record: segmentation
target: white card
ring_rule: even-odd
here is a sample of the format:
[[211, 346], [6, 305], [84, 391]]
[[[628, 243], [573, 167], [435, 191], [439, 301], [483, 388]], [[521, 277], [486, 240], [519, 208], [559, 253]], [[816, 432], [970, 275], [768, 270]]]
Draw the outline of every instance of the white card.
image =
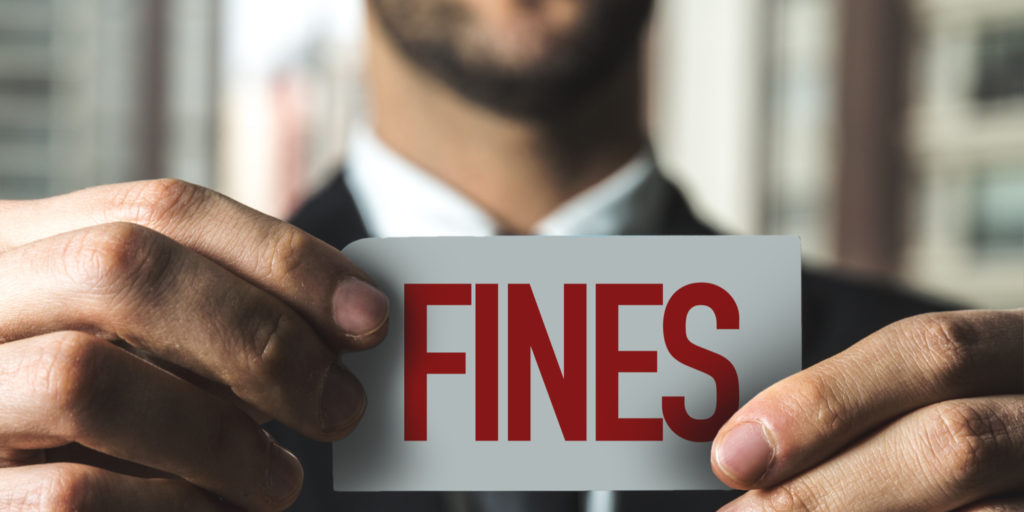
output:
[[389, 334], [380, 347], [341, 357], [365, 386], [368, 403], [364, 418], [353, 433], [333, 445], [335, 491], [506, 490], [685, 490], [725, 488], [710, 471], [710, 445], [715, 432], [737, 407], [771, 384], [801, 369], [800, 239], [788, 236], [631, 236], [627, 237], [521, 237], [366, 239], [351, 244], [342, 252], [367, 273], [391, 299]]

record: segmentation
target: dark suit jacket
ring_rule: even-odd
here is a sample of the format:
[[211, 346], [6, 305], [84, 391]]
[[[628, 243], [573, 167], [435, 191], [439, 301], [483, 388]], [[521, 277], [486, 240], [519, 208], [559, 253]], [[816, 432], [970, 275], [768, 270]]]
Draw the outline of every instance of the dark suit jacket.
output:
[[[878, 283], [869, 284], [805, 269], [802, 284], [803, 364], [808, 366], [837, 353], [868, 334], [896, 320], [922, 312], [948, 309], [947, 305], [927, 300]], [[361, 511], [446, 510], [446, 496], [440, 493], [336, 493], [332, 491], [331, 445], [307, 440], [278, 424], [270, 424], [267, 430], [303, 461], [305, 478], [302, 494], [292, 509], [297, 511], [344, 510]], [[306, 203], [293, 219], [293, 223], [317, 237], [340, 249], [351, 242], [368, 236], [351, 195], [339, 174], [329, 185]], [[737, 496], [736, 491], [710, 492], [617, 492], [617, 511], [695, 510], [713, 510]], [[715, 233], [695, 218], [683, 198], [675, 193], [665, 218], [659, 225], [651, 226], [650, 234], [693, 235], [710, 235]], [[554, 492], [517, 493], [514, 500], [524, 511], [580, 511], [580, 493]], [[475, 497], [483, 501], [504, 501], [495, 492]]]

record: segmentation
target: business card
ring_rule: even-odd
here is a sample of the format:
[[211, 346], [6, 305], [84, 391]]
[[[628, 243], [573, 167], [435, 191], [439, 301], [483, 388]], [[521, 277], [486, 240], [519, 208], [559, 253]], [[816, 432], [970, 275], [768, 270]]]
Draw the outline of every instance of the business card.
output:
[[754, 394], [801, 368], [800, 244], [796, 236], [625, 236], [621, 237], [522, 237], [362, 239], [344, 248], [344, 254], [367, 273], [391, 300], [389, 335], [376, 349], [343, 355], [341, 360], [365, 386], [368, 403], [364, 419], [351, 435], [333, 444], [334, 489], [338, 491], [669, 490], [725, 489], [710, 470], [710, 445], [719, 427]]

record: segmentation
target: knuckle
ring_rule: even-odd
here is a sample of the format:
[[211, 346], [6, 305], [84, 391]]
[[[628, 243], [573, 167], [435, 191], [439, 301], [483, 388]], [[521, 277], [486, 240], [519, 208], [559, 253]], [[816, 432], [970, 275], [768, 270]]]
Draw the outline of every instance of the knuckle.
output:
[[40, 483], [38, 502], [41, 510], [54, 511], [76, 511], [89, 509], [92, 494], [95, 483], [90, 471], [83, 467], [71, 464], [60, 464], [52, 473], [50, 478]]
[[[239, 373], [225, 376], [238, 396], [265, 393], [268, 388], [279, 388], [280, 392], [287, 394], [294, 393], [289, 388], [298, 384], [315, 388], [323, 374], [308, 369], [317, 367], [319, 363], [314, 363], [299, 347], [301, 339], [309, 339], [310, 335], [299, 318], [290, 312], [267, 308], [265, 313], [254, 317], [266, 319], [257, 323], [250, 322], [252, 331], [250, 336], [241, 338], [246, 345], [238, 350], [246, 356], [240, 359], [244, 362], [235, 369]], [[282, 385], [289, 382], [289, 386]]]
[[65, 272], [73, 281], [99, 293], [119, 293], [143, 283], [151, 285], [159, 281], [170, 262], [167, 254], [160, 249], [161, 239], [155, 232], [139, 225], [128, 223], [112, 223], [81, 231], [71, 238], [66, 244], [64, 258]]
[[245, 414], [235, 409], [233, 410], [223, 410], [216, 414], [212, 414], [207, 421], [205, 434], [201, 440], [206, 443], [202, 446], [206, 453], [221, 453], [225, 451], [225, 447], [231, 446], [241, 436], [246, 433], [245, 424], [246, 426]]
[[203, 202], [212, 192], [202, 187], [177, 179], [165, 178], [138, 182], [126, 186], [118, 203], [121, 210], [116, 218], [126, 218], [147, 226], [162, 226], [187, 213]]
[[207, 427], [207, 434], [205, 437], [207, 453], [218, 453], [227, 443], [235, 432], [229, 425], [229, 422], [224, 415], [215, 415], [208, 420]]
[[809, 380], [793, 387], [787, 394], [791, 396], [793, 413], [803, 417], [812, 418], [819, 434], [826, 436], [841, 430], [848, 420], [848, 414], [841, 398], [841, 394], [835, 389], [835, 385], [829, 378], [818, 372], [810, 372], [807, 376]]
[[249, 461], [253, 469], [257, 469], [270, 448], [270, 439], [268, 434], [243, 412], [232, 407], [212, 416], [204, 434], [197, 441], [199, 446], [208, 454], [225, 454], [210, 462], [202, 471], [208, 471], [212, 477], [222, 477], [225, 471], [233, 472], [237, 470], [238, 459]]
[[276, 312], [271, 316], [264, 316], [269, 320], [256, 323], [254, 327], [255, 332], [252, 338], [254, 344], [252, 352], [256, 363], [263, 363], [273, 348], [280, 343], [288, 335], [289, 327], [289, 322], [288, 315], [283, 312]]
[[94, 411], [103, 404], [106, 393], [102, 389], [108, 352], [110, 348], [105, 341], [83, 334], [70, 333], [60, 338], [56, 344], [47, 348], [35, 362], [33, 380], [35, 388], [64, 420], [77, 424], [82, 422], [95, 415]]
[[288, 313], [281, 311], [273, 311], [258, 317], [267, 319], [253, 324], [254, 333], [248, 338], [252, 343], [245, 351], [250, 355], [248, 373], [257, 380], [265, 382], [279, 376], [280, 371], [288, 352], [284, 347], [288, 340], [295, 338], [300, 335], [295, 322]]
[[814, 506], [811, 502], [805, 489], [795, 484], [784, 485], [768, 491], [763, 501], [766, 510], [774, 512], [804, 512], [814, 510], [821, 510], [821, 508]]
[[946, 402], [932, 407], [928, 413], [925, 440], [932, 456], [932, 464], [939, 466], [939, 470], [946, 474], [954, 488], [961, 489], [970, 487], [986, 476], [987, 470], [995, 466], [989, 462], [996, 456], [1003, 439], [1010, 435], [1008, 428], [998, 417], [990, 412], [959, 402]]
[[269, 238], [270, 242], [266, 244], [258, 258], [257, 264], [263, 276], [269, 280], [278, 281], [293, 279], [296, 272], [303, 266], [309, 263], [309, 256], [313, 243], [311, 238], [297, 229], [287, 226], [279, 226]]
[[936, 377], [942, 381], [953, 384], [967, 376], [967, 369], [971, 366], [978, 338], [976, 331], [971, 323], [956, 315], [941, 313], [933, 313], [918, 316], [905, 320], [903, 325], [910, 332], [910, 337], [915, 343], [922, 360]]

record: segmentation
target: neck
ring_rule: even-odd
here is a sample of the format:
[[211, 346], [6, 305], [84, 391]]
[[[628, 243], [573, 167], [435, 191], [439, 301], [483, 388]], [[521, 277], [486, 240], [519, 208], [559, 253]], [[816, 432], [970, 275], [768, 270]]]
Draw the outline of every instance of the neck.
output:
[[374, 127], [379, 138], [405, 157], [455, 188], [488, 211], [510, 231], [526, 233], [541, 219], [563, 202], [621, 167], [647, 144], [641, 112], [640, 52], [616, 73], [571, 108], [548, 119], [539, 120], [508, 117], [469, 101], [407, 60], [393, 45], [371, 15], [368, 76]]

